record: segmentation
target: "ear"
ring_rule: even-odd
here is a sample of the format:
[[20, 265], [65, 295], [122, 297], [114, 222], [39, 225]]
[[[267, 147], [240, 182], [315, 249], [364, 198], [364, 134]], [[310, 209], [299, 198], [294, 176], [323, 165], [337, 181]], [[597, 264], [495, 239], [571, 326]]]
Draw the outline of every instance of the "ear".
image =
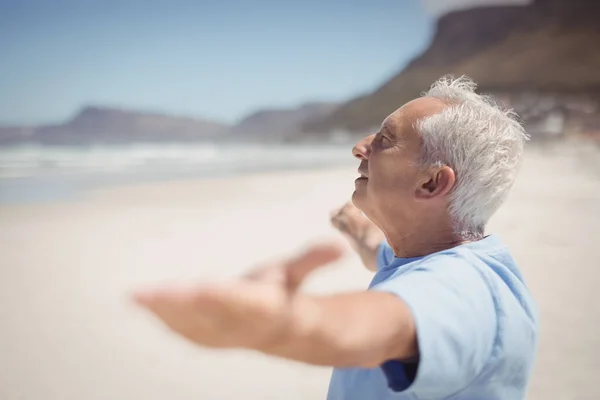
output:
[[432, 170], [426, 175], [425, 180], [416, 190], [416, 196], [417, 200], [429, 200], [438, 197], [442, 197], [448, 194], [455, 184], [456, 179], [454, 171], [449, 166], [443, 166], [443, 167]]

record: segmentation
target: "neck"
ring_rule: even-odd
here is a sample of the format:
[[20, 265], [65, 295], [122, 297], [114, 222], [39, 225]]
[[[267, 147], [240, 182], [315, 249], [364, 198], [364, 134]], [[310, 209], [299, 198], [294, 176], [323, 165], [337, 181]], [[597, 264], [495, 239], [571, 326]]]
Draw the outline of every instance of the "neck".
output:
[[393, 229], [383, 229], [388, 243], [393, 250], [396, 257], [407, 258], [424, 256], [448, 249], [469, 242], [455, 233], [449, 221], [436, 221], [423, 221], [409, 231]]

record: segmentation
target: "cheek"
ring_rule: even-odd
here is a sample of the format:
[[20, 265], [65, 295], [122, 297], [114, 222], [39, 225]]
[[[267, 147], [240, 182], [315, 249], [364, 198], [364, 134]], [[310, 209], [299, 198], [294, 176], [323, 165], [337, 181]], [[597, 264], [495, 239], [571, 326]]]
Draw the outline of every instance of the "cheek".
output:
[[412, 191], [413, 172], [410, 166], [396, 160], [378, 160], [369, 164], [369, 189], [372, 189], [373, 193], [379, 196], [394, 196], [392, 197], [404, 196]]
[[402, 160], [388, 158], [380, 158], [376, 157], [369, 160], [369, 178], [365, 195], [361, 200], [364, 210], [370, 218], [382, 221], [392, 215], [412, 215], [414, 195], [414, 181], [416, 177], [413, 173], [414, 169], [409, 164], [409, 163]]

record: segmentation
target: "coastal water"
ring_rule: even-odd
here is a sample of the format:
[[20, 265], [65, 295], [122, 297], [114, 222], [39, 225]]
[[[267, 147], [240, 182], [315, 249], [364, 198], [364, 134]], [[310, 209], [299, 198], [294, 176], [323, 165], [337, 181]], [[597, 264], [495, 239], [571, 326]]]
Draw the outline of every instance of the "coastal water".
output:
[[279, 145], [275, 146], [255, 145], [238, 146], [209, 144], [150, 143], [146, 144], [82, 146], [56, 146], [28, 145], [0, 147], [0, 203], [19, 203], [57, 200], [73, 196], [89, 187], [163, 180], [209, 178], [262, 171], [315, 168], [339, 165], [351, 165], [355, 163], [352, 158], [349, 145]]

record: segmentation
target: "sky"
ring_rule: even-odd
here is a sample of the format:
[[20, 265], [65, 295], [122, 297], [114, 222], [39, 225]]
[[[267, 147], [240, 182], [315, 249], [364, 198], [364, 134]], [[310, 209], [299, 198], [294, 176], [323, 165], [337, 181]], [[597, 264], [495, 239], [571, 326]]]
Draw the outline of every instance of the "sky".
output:
[[307, 101], [343, 101], [374, 89], [401, 69], [403, 65], [423, 50], [430, 40], [435, 16], [453, 7], [465, 7], [464, 3], [499, 2], [494, 0], [347, 0], [342, 3], [324, 0], [172, 0], [0, 0], [0, 125], [31, 125], [66, 121], [85, 105], [118, 107], [213, 119], [231, 123], [258, 109], [273, 107], [293, 107]]

